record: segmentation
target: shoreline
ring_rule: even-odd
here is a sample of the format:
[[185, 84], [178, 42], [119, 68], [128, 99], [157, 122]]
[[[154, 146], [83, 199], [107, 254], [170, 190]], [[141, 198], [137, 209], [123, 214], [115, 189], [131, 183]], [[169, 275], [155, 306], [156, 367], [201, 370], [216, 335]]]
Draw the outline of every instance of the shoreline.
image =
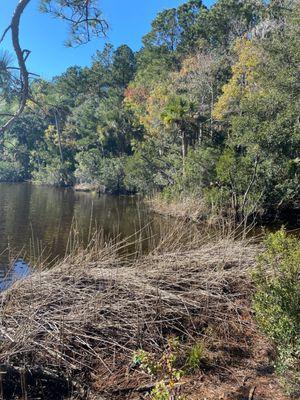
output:
[[[200, 340], [205, 348], [205, 354], [195, 371], [186, 373], [177, 383], [183, 395], [195, 400], [203, 397], [212, 400], [224, 395], [226, 399], [243, 399], [242, 394], [249, 393], [255, 383], [257, 393], [265, 395], [264, 399], [273, 399], [274, 392], [279, 393], [277, 399], [285, 399], [275, 376], [271, 372], [263, 377], [257, 372], [262, 364], [271, 369], [270, 346], [258, 332], [253, 320], [250, 304], [253, 289], [249, 276], [261, 247], [250, 243], [228, 239], [204, 241], [196, 236], [192, 244], [186, 245], [163, 243], [149, 255], [130, 260], [117, 256], [118, 245], [103, 243], [99, 237], [88, 250], [80, 250], [56, 265], [53, 269], [35, 273], [26, 279], [17, 282], [5, 292], [1, 293], [2, 313], [0, 361], [12, 373], [4, 374], [3, 386], [17, 393], [22, 390], [20, 370], [27, 376], [27, 394], [29, 398], [42, 394], [36, 392], [43, 381], [44, 398], [50, 399], [65, 398], [67, 392], [73, 392], [74, 398], [103, 399], [132, 399], [150, 391], [157, 378], [144, 372], [138, 368], [131, 367], [134, 352], [140, 349], [150, 352], [155, 357], [163, 355], [168, 337], [177, 337], [180, 343], [180, 360]], [[271, 395], [267, 390], [271, 385], [274, 389]], [[247, 383], [242, 382], [242, 376], [247, 377]], [[82, 395], [88, 391], [89, 397]]]
[[[145, 203], [149, 205], [150, 209], [154, 212], [161, 215], [173, 217], [188, 222], [202, 223], [208, 226], [217, 226], [221, 221], [221, 226], [225, 221], [225, 225], [229, 223], [230, 225], [230, 218], [228, 217], [210, 214], [200, 198], [190, 197], [184, 197], [180, 199], [174, 199], [168, 200], [159, 195], [158, 195], [144, 199]], [[263, 226], [271, 226], [279, 229], [283, 225], [292, 229], [300, 229], [300, 207], [295, 209], [285, 209], [280, 211], [272, 210], [262, 216], [249, 217], [248, 225], [252, 224], [252, 220], [257, 224]]]
[[[112, 193], [106, 190], [105, 186], [101, 185], [89, 184], [85, 183], [62, 187], [64, 186], [47, 185], [32, 181], [24, 181], [22, 182], [0, 182], [0, 184], [7, 184], [11, 185], [26, 184], [49, 187], [53, 187], [73, 190], [74, 192], [93, 193], [99, 195], [122, 196], [129, 197], [136, 196], [143, 199], [143, 202], [149, 206], [150, 210], [159, 215], [169, 217], [175, 218], [182, 221], [200, 223], [209, 226], [218, 226], [221, 222], [221, 226], [226, 225], [232, 225], [232, 222], [228, 216], [220, 216], [211, 214], [201, 199], [201, 198], [187, 196], [180, 198], [176, 198], [166, 199], [162, 197], [160, 192], [153, 196], [144, 196], [138, 193]], [[300, 229], [300, 202], [296, 208], [292, 208], [279, 210], [270, 210], [266, 213], [258, 216], [249, 217], [248, 225], [252, 225], [255, 220], [255, 225], [264, 226], [269, 226], [278, 230], [282, 225], [290, 229]]]
[[145, 199], [145, 203], [148, 204], [153, 211], [158, 214], [172, 217], [187, 221], [196, 222], [200, 222], [205, 220], [205, 214], [203, 205], [200, 199], [192, 198], [185, 198], [178, 200], [179, 199], [164, 200], [161, 196], [158, 195]]

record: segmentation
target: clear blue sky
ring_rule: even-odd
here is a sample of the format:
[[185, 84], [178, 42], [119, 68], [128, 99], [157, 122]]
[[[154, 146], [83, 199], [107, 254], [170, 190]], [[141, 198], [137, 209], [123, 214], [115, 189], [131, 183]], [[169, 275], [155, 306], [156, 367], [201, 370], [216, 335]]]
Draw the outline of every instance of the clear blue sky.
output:
[[[48, 79], [63, 72], [68, 67], [74, 65], [86, 66], [90, 64], [91, 56], [99, 49], [103, 48], [104, 39], [98, 38], [86, 45], [71, 49], [64, 46], [63, 42], [68, 36], [67, 26], [61, 21], [56, 20], [47, 15], [43, 15], [38, 12], [38, 0], [32, 0], [23, 17], [21, 25], [21, 41], [22, 47], [32, 51], [28, 64], [31, 72], [38, 73], [43, 77]], [[110, 28], [107, 41], [111, 42], [116, 46], [126, 43], [134, 50], [138, 50], [141, 45], [141, 37], [150, 30], [151, 22], [159, 11], [167, 8], [176, 7], [186, 1], [184, 0], [99, 0], [104, 16], [108, 21]], [[0, 32], [2, 32], [9, 23], [14, 8], [18, 0], [2, 0], [0, 3]], [[9, 38], [2, 44], [2, 49], [12, 50]], [[203, 2], [209, 7], [214, 1], [213, 0], [207, 0]]]

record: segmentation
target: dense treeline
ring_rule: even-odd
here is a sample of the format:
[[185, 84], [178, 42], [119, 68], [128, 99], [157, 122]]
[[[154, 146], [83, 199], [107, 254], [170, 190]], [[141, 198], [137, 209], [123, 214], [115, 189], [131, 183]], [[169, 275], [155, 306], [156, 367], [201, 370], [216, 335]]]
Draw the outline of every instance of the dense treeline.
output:
[[[160, 12], [152, 24], [152, 30], [144, 37], [142, 49], [135, 54], [126, 44], [114, 49], [110, 44], [94, 55], [90, 68], [71, 67], [65, 73], [49, 82], [36, 79], [31, 85], [32, 98], [23, 114], [1, 140], [0, 181], [32, 180], [41, 183], [65, 186], [80, 183], [105, 186], [112, 193], [141, 193], [162, 192], [165, 198], [199, 197], [207, 214], [230, 213], [238, 220], [257, 212], [262, 214], [299, 207], [300, 172], [299, 69], [300, 5], [298, 0], [220, 0], [208, 10], [199, 0], [191, 0], [179, 7]], [[15, 106], [13, 87], [9, 81], [14, 78], [6, 71], [11, 59], [3, 53], [0, 65], [1, 114], [10, 113]]]

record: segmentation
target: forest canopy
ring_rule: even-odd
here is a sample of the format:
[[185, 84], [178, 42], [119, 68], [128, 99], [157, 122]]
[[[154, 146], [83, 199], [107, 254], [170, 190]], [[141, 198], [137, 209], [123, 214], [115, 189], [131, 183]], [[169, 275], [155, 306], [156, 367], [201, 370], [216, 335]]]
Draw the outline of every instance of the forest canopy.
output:
[[[255, 213], [263, 215], [279, 213], [283, 210], [299, 208], [300, 136], [299, 105], [300, 66], [300, 4], [298, 0], [219, 0], [209, 9], [199, 0], [191, 0], [180, 6], [160, 12], [152, 23], [150, 32], [144, 36], [142, 48], [136, 53], [125, 44], [117, 48], [107, 44], [93, 56], [90, 67], [70, 67], [61, 75], [47, 81], [33, 76], [29, 79], [25, 102], [19, 101], [24, 89], [24, 76], [11, 68], [11, 56], [3, 51], [0, 63], [0, 126], [5, 125], [12, 114], [19, 116], [2, 132], [0, 146], [0, 181], [30, 181], [61, 186], [72, 186], [76, 184], [90, 184], [116, 194], [161, 192], [165, 198], [195, 197], [201, 199], [209, 215], [217, 213], [232, 214], [238, 220]], [[88, 41], [93, 34], [104, 34], [107, 27], [94, 3], [72, 2], [75, 9], [67, 9], [65, 1], [41, 1], [41, 11], [53, 13], [58, 18], [70, 20], [71, 28], [70, 44]], [[89, 6], [92, 14], [83, 14], [84, 23], [75, 24], [77, 4]]]

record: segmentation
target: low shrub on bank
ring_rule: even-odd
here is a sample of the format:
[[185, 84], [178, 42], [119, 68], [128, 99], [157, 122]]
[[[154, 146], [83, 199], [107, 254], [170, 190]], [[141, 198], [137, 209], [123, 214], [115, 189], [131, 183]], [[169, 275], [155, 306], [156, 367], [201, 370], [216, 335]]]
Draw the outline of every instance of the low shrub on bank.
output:
[[283, 229], [276, 233], [268, 235], [265, 241], [266, 247], [266, 251], [259, 257], [259, 266], [254, 275], [254, 280], [256, 285], [257, 291], [254, 298], [254, 308], [256, 315], [256, 319], [260, 327], [273, 342], [277, 353], [276, 364], [275, 364], [277, 372], [281, 375], [284, 382], [290, 392], [295, 392], [300, 393], [300, 244], [299, 239], [289, 236]]
[[39, 166], [39, 168], [32, 172], [32, 179], [34, 183], [45, 185], [57, 186], [61, 187], [72, 186], [74, 182], [73, 176], [70, 170], [71, 167], [69, 162], [62, 163], [60, 159], [53, 157], [53, 159], [47, 163]]
[[22, 180], [24, 171], [20, 163], [16, 162], [0, 161], [0, 182], [17, 182]]
[[117, 194], [124, 194], [134, 192], [130, 186], [125, 183], [126, 170], [126, 164], [129, 157], [125, 156], [107, 158], [103, 157], [100, 151], [96, 149], [91, 149], [91, 150], [84, 152], [78, 154], [76, 158], [77, 166], [75, 173], [77, 184], [91, 184], [96, 187], [105, 187], [105, 189], [108, 193]]

